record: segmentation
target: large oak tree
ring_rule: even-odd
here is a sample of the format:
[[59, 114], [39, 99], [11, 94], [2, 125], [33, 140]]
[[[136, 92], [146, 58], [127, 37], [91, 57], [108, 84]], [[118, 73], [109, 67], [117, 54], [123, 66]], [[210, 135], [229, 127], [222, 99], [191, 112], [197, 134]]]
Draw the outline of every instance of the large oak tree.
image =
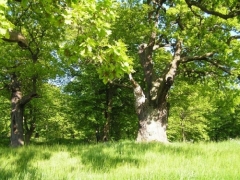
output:
[[186, 77], [196, 74], [200, 76], [206, 76], [210, 78], [229, 77], [229, 81], [235, 81], [239, 72], [239, 46], [240, 30], [239, 21], [240, 5], [238, 1], [209, 1], [175, 0], [147, 0], [142, 2], [138, 1], [124, 1], [121, 5], [118, 12], [118, 18], [114, 27], [113, 38], [121, 38], [129, 46], [129, 54], [137, 53], [139, 65], [142, 67], [142, 71], [144, 83], [140, 83], [134, 80], [134, 75], [130, 74], [130, 81], [132, 82], [134, 91], [136, 112], [139, 120], [139, 128], [137, 141], [155, 141], [166, 142], [168, 141], [166, 132], [169, 109], [168, 96], [170, 90], [174, 88], [174, 81], [179, 74], [184, 75]]
[[[11, 53], [4, 57], [5, 71], [9, 73], [10, 85], [12, 93], [12, 132], [19, 132], [12, 145], [22, 145], [22, 128], [15, 130], [15, 118], [19, 119], [18, 126], [22, 126], [24, 105], [37, 95], [37, 83], [49, 78], [48, 71], [40, 69], [50, 66], [59, 67], [59, 61], [66, 69], [69, 65], [88, 64], [94, 64], [100, 77], [105, 83], [109, 82], [114, 83], [125, 74], [129, 74], [129, 78], [134, 91], [135, 99], [135, 107], [139, 122], [138, 141], [155, 141], [168, 142], [166, 131], [170, 105], [168, 101], [169, 90], [174, 89], [174, 81], [179, 74], [189, 78], [194, 74], [210, 78], [229, 77], [229, 81], [234, 83], [239, 73], [239, 47], [240, 29], [239, 22], [240, 6], [237, 0], [226, 1], [220, 0], [210, 1], [176, 0], [148, 0], [138, 1], [132, 0], [114, 2], [110, 0], [94, 1], [74, 1], [70, 8], [71, 1], [44, 1], [38, 2], [25, 0], [19, 1], [8, 1], [10, 10], [5, 15], [0, 17], [9, 26], [11, 21], [15, 31], [10, 31], [9, 36], [3, 37], [4, 41], [18, 44], [19, 50], [11, 49]], [[61, 44], [62, 49], [54, 44], [58, 36], [67, 32], [67, 36]], [[43, 61], [42, 57], [53, 58], [57, 61]], [[23, 81], [28, 89], [24, 90], [25, 97], [22, 93]], [[11, 64], [7, 63], [6, 57], [11, 57]], [[12, 37], [17, 31], [17, 39]], [[51, 52], [47, 47], [52, 47]], [[133, 64], [136, 72], [133, 72]], [[21, 6], [15, 4], [20, 2]], [[45, 64], [40, 63], [41, 59]], [[5, 33], [1, 31], [1, 36]], [[19, 11], [14, 14], [15, 10]]]

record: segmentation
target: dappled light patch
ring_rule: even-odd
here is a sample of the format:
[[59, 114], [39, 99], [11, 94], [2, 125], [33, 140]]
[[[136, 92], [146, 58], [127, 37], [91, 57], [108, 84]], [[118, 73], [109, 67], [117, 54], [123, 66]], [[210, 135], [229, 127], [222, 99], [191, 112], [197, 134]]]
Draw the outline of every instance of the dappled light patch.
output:
[[63, 151], [58, 151], [60, 152], [56, 152], [52, 153], [50, 158], [48, 159], [43, 159], [32, 163], [32, 166], [39, 170], [39, 172], [43, 172], [45, 171], [49, 172], [54, 171], [60, 171], [58, 172], [64, 171], [71, 172], [77, 169], [80, 170], [81, 170], [81, 163], [79, 158], [77, 157], [71, 157], [69, 152]]

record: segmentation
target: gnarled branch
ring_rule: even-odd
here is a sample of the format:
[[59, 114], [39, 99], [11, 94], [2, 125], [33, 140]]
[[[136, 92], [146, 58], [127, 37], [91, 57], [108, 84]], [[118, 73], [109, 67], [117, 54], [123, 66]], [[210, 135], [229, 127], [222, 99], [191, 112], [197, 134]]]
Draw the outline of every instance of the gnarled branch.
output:
[[20, 102], [20, 105], [24, 106], [25, 105], [33, 98], [37, 98], [38, 96], [38, 94], [34, 92], [31, 93], [23, 97], [22, 98]]
[[198, 56], [186, 57], [181, 58], [181, 63], [185, 63], [197, 60], [207, 60], [207, 58], [211, 57], [216, 53], [214, 52], [211, 52], [207, 53], [203, 55]]
[[20, 32], [16, 31], [12, 30], [14, 31], [9, 31], [9, 33], [10, 37], [8, 38], [2, 38], [4, 41], [9, 42], [18, 43], [18, 45], [22, 48], [26, 48], [28, 47], [28, 43], [25, 37]]
[[203, 11], [209, 14], [217, 16], [226, 20], [230, 18], [232, 18], [236, 17], [240, 15], [240, 9], [230, 11], [228, 14], [224, 14], [220, 12], [210, 9], [209, 9], [200, 3], [196, 1], [189, 0], [185, 0], [185, 1], [191, 9], [191, 6], [195, 6], [199, 8]]
[[178, 67], [181, 60], [180, 53], [181, 55], [182, 47], [182, 41], [180, 40], [178, 40], [176, 44], [176, 48], [173, 60], [172, 61], [169, 69], [165, 77], [166, 83], [170, 86], [171, 86], [174, 80], [175, 75], [176, 77], [176, 72]]
[[227, 41], [227, 45], [230, 45], [231, 41], [235, 39], [240, 39], [240, 35], [234, 35], [236, 36], [231, 36]]
[[126, 84], [122, 84], [112, 81], [109, 83], [112, 84], [118, 87], [132, 88], [132, 86]]
[[187, 57], [183, 57], [181, 61], [181, 63], [186, 63], [194, 61], [205, 61], [213, 65], [219, 69], [229, 74], [231, 74], [230, 70], [225, 66], [220, 64], [218, 61], [219, 60], [213, 59], [210, 58], [216, 53], [214, 52], [210, 52], [208, 53], [207, 53], [203, 55], [199, 56]]
[[147, 102], [147, 98], [146, 100], [145, 95], [140, 85], [133, 79], [132, 74], [129, 74], [129, 79], [133, 85], [134, 94], [135, 100], [135, 108], [138, 115], [139, 115], [143, 112], [142, 109]]

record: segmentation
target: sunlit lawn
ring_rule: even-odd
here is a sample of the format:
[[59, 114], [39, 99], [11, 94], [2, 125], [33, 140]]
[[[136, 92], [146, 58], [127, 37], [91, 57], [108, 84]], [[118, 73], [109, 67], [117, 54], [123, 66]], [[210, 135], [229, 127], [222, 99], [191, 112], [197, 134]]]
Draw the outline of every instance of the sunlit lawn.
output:
[[159, 143], [140, 144], [128, 141], [113, 143], [107, 143], [87, 145], [66, 144], [64, 145], [33, 145], [26, 147], [15, 149], [7, 147], [0, 147], [0, 179], [29, 180], [36, 180], [40, 179], [47, 180], [65, 180], [98, 179], [113, 180], [132, 179], [139, 180], [143, 179], [149, 180], [154, 179], [158, 180], [165, 179], [169, 180], [178, 179], [188, 179], [231, 180], [235, 180], [240, 179], [240, 141], [234, 140], [218, 143], [202, 143], [192, 144], [182, 143], [158, 144]]

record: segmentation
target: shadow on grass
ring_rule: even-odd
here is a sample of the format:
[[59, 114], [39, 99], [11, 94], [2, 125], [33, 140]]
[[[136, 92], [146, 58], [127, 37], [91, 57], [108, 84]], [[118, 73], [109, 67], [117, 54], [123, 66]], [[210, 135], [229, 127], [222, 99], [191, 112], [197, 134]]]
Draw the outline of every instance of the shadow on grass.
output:
[[51, 157], [51, 153], [45, 152], [38, 152], [37, 153], [36, 148], [24, 147], [14, 148], [8, 147], [10, 148], [2, 148], [1, 147], [2, 151], [0, 154], [0, 156], [4, 157], [5, 161], [4, 165], [0, 165], [0, 179], [11, 179], [15, 178], [20, 179], [24, 179], [26, 176], [26, 172], [29, 179], [36, 179], [38, 171], [38, 169], [33, 167], [31, 163], [39, 159], [48, 159]]
[[136, 167], [145, 166], [149, 160], [144, 158], [147, 153], [154, 153], [157, 159], [158, 154], [159, 155], [182, 156], [186, 158], [190, 159], [195, 156], [199, 155], [203, 155], [201, 150], [197, 149], [196, 146], [176, 144], [168, 144], [168, 145], [157, 143], [145, 143], [125, 142], [123, 143], [111, 143], [101, 144], [95, 145], [82, 152], [81, 155], [82, 163], [90, 169], [97, 171], [101, 171], [106, 172], [110, 170], [114, 169], [120, 166]]
[[31, 144], [34, 145], [41, 145], [39, 146], [45, 145], [49, 146], [54, 145], [66, 145], [64, 146], [73, 145], [88, 144], [90, 143], [87, 143], [81, 140], [77, 139], [68, 139], [60, 138], [56, 138], [54, 139], [47, 140], [41, 141], [39, 141], [35, 139], [31, 141]]
[[73, 157], [80, 158], [85, 170], [88, 171], [107, 172], [123, 166], [128, 168], [145, 166], [152, 160], [146, 159], [150, 152], [150, 157], [155, 157], [164, 155], [177, 156], [183, 156], [187, 158], [191, 158], [198, 155], [203, 155], [201, 149], [194, 145], [174, 144], [166, 144], [168, 145], [157, 143], [137, 143], [129, 141], [93, 144], [80, 144], [79, 140], [72, 141], [60, 139], [62, 140], [43, 143], [36, 143], [36, 145], [14, 149], [5, 147], [0, 149], [0, 160], [6, 161], [2, 166], [0, 162], [0, 179], [10, 179], [12, 178], [23, 179], [27, 172], [30, 179], [36, 179], [37, 175], [39, 171], [36, 166], [32, 166], [32, 163], [36, 163], [38, 161], [49, 160], [55, 152], [66, 151]]
[[32, 170], [31, 169], [28, 164], [34, 156], [34, 153], [31, 151], [22, 152], [22, 149], [9, 149], [10, 153], [7, 153], [7, 147], [5, 150], [6, 153], [3, 153], [2, 156], [5, 156], [9, 158], [8, 161], [8, 163], [3, 167], [1, 167], [0, 175], [3, 179], [7, 179], [16, 177], [20, 179], [22, 178], [21, 175], [23, 171], [27, 171], [31, 170], [32, 173], [34, 174], [34, 170]]
[[117, 143], [117, 144], [112, 143], [108, 144], [109, 143], [102, 143], [104, 144], [100, 144], [92, 146], [86, 150], [81, 154], [82, 163], [90, 170], [107, 172], [120, 166], [124, 166], [125, 165], [133, 167], [138, 167], [141, 163], [141, 159], [130, 152], [132, 152], [132, 147], [130, 146], [126, 146], [125, 144], [121, 144]]

